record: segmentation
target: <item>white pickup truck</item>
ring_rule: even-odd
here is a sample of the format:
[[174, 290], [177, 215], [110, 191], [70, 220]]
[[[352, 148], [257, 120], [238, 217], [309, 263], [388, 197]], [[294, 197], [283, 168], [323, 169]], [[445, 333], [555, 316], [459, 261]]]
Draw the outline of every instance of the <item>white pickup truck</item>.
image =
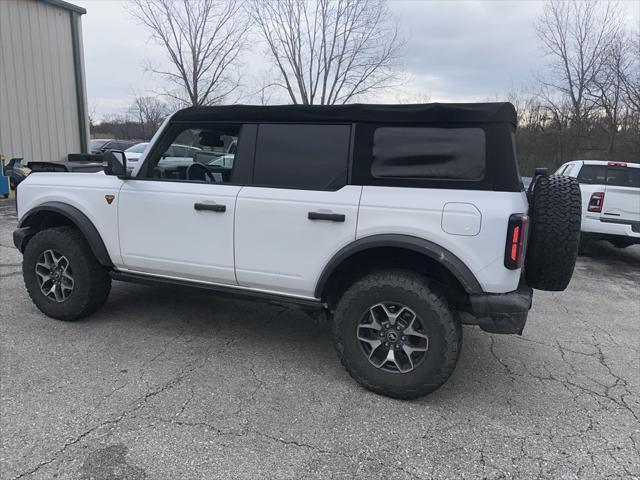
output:
[[619, 248], [625, 248], [634, 244], [640, 244], [640, 163], [615, 162], [599, 160], [575, 160], [564, 164], [556, 171], [556, 175], [562, 175], [577, 178], [580, 185], [582, 201], [582, 216], [581, 229], [583, 250], [591, 240], [606, 240]]

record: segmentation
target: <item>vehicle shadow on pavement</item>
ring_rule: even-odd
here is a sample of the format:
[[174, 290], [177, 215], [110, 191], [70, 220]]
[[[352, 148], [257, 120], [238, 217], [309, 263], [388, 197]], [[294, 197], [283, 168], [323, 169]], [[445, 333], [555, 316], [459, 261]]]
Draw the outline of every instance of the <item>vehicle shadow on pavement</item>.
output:
[[[84, 322], [101, 327], [115, 327], [137, 332], [158, 342], [168, 341], [179, 333], [182, 338], [196, 337], [201, 341], [225, 345], [233, 344], [241, 357], [237, 362], [270, 363], [275, 370], [287, 362], [293, 377], [324, 376], [323, 382], [339, 381], [348, 391], [369, 395], [375, 395], [359, 387], [343, 369], [334, 350], [330, 322], [316, 314], [306, 312], [295, 306], [223, 298], [190, 290], [123, 284], [117, 284], [105, 308]], [[488, 399], [495, 394], [498, 382], [506, 388], [513, 388], [512, 381], [504, 377], [504, 367], [491, 355], [492, 336], [475, 327], [465, 327], [461, 358], [452, 378], [436, 392], [414, 402], [432, 404], [447, 403], [465, 394], [469, 380], [474, 384], [471, 390], [476, 399], [486, 395]], [[511, 348], [519, 349], [517, 341], [513, 336], [499, 336], [501, 342], [512, 340]], [[392, 402], [396, 400], [380, 397]]]
[[596, 278], [604, 273], [609, 277], [621, 276], [627, 279], [635, 279], [631, 276], [640, 270], [640, 245], [633, 245], [623, 249], [617, 248], [605, 241], [593, 241], [589, 246], [585, 253], [578, 257], [576, 268], [585, 268], [588, 275], [592, 275]]

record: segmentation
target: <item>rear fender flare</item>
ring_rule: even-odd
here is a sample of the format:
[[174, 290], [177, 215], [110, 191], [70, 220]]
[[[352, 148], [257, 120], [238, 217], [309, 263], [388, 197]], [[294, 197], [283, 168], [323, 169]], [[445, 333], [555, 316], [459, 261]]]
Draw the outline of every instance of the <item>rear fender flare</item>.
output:
[[472, 271], [456, 256], [445, 248], [433, 242], [414, 236], [398, 234], [380, 234], [361, 238], [344, 247], [334, 255], [325, 267], [316, 285], [314, 294], [315, 298], [321, 298], [328, 286], [329, 280], [336, 269], [345, 261], [355, 254], [369, 249], [383, 247], [391, 247], [409, 250], [422, 254], [438, 262], [444, 267], [460, 282], [466, 293], [471, 295], [483, 293], [483, 289]]

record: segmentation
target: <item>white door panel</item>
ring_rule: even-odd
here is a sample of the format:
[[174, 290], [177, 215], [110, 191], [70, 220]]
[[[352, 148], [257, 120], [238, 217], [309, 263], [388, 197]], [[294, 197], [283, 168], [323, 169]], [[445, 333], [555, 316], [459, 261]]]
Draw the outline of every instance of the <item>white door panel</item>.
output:
[[610, 185], [606, 185], [602, 215], [602, 217], [611, 220], [616, 220], [640, 222], [640, 188], [629, 187]]
[[[485, 291], [501, 293], [517, 289], [521, 271], [507, 269], [504, 265], [504, 256], [509, 215], [516, 213], [526, 213], [528, 209], [526, 195], [522, 192], [505, 192], [364, 186], [361, 198], [357, 234], [358, 239], [373, 235], [390, 233], [414, 236], [428, 240], [445, 248], [458, 257], [474, 274]], [[459, 215], [460, 208], [451, 210], [444, 207], [450, 203], [463, 204], [472, 215]]]
[[[121, 254], [125, 268], [130, 270], [195, 280], [236, 285], [233, 253], [235, 201], [241, 187], [231, 185], [145, 180], [128, 180], [121, 189], [118, 210]], [[225, 211], [197, 210], [193, 206], [197, 204], [216, 205], [216, 209]]]
[[[355, 239], [359, 200], [362, 186], [346, 186], [336, 192], [271, 188], [244, 187], [238, 196], [236, 210], [235, 254], [237, 278], [240, 286], [273, 290], [294, 295], [313, 297], [316, 283], [324, 267], [335, 253]], [[344, 215], [344, 221], [309, 220], [309, 212]]]
[[[97, 229], [104, 243], [110, 258], [116, 267], [121, 264], [117, 224], [117, 213], [119, 194], [123, 181], [115, 176], [108, 176], [103, 173], [59, 173], [40, 172], [29, 175], [20, 185], [19, 215], [23, 215], [31, 209], [46, 202], [61, 202], [72, 206], [84, 213]], [[111, 204], [107, 202], [105, 195], [114, 195], [115, 199]]]

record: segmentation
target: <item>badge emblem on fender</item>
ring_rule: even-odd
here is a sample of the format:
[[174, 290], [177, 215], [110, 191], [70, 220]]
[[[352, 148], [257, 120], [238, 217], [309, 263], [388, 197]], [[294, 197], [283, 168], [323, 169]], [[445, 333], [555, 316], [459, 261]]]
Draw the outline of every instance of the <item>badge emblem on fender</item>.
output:
[[110, 195], [105, 195], [105, 199], [109, 205], [112, 203], [115, 197], [116, 196], [112, 195], [108, 194]]

